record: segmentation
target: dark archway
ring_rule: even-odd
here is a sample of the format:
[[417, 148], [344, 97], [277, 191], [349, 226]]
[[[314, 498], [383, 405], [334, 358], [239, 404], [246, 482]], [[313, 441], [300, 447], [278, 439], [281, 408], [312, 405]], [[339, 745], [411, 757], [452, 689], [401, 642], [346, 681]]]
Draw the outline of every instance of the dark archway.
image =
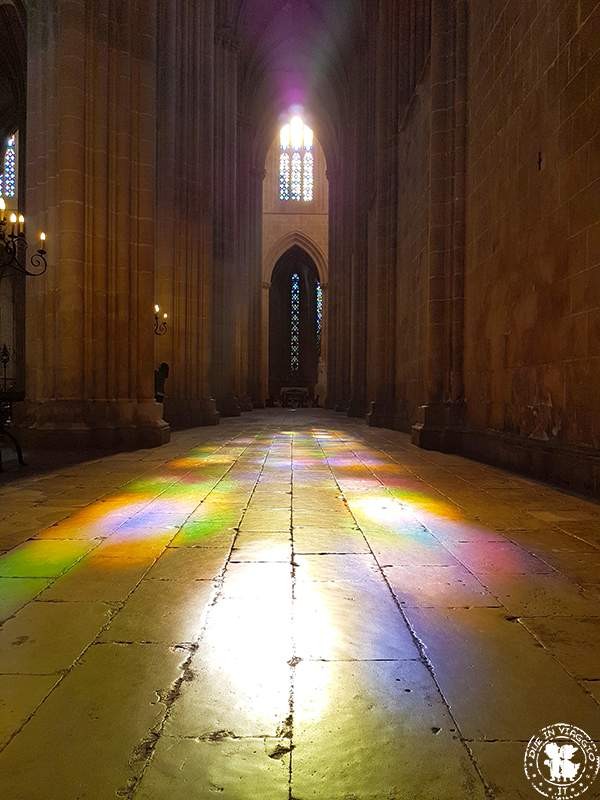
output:
[[318, 270], [313, 260], [303, 248], [294, 245], [281, 256], [274, 269], [271, 283], [269, 305], [269, 395], [273, 401], [277, 401], [283, 387], [302, 387], [308, 389], [310, 400], [314, 400], [318, 374], [320, 339], [320, 330], [318, 322], [318, 290], [320, 286]]

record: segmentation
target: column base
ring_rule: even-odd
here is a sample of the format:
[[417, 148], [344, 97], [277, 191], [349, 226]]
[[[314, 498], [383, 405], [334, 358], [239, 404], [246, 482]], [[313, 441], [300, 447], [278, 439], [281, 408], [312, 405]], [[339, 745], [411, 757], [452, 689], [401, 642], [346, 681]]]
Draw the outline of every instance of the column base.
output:
[[160, 446], [170, 440], [170, 426], [162, 417], [162, 406], [154, 401], [116, 400], [49, 400], [45, 401], [27, 401], [16, 404], [14, 408], [15, 426], [22, 441], [28, 447], [43, 449], [72, 450], [89, 449], [130, 450]]
[[347, 411], [347, 416], [354, 418], [361, 418], [365, 417], [366, 413], [366, 409], [364, 400], [355, 398], [352, 398], [349, 404]]
[[460, 440], [464, 417], [464, 403], [438, 403], [419, 406], [417, 421], [412, 427], [411, 437], [413, 444], [424, 449], [438, 450], [448, 452], [456, 452], [460, 447]]
[[219, 423], [220, 417], [216, 409], [216, 402], [213, 398], [187, 399], [172, 398], [166, 397], [164, 404], [164, 416], [167, 422], [174, 428], [188, 428], [201, 426], [216, 425]]
[[254, 406], [251, 397], [246, 394], [240, 396], [238, 401], [242, 412], [248, 412], [253, 410]]
[[371, 401], [369, 405], [369, 411], [366, 416], [367, 424], [372, 427], [385, 427], [393, 429], [394, 425], [394, 414], [393, 409], [386, 404], [375, 401]]
[[217, 398], [216, 405], [219, 414], [223, 417], [232, 417], [241, 415], [241, 409], [238, 397], [233, 394], [229, 394]]

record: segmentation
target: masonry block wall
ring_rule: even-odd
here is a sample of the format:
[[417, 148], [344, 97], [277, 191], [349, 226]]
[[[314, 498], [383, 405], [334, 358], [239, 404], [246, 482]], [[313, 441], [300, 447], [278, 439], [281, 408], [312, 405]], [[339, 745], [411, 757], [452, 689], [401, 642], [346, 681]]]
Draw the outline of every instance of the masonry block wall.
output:
[[594, 0], [554, 0], [543, 2], [493, 0], [469, 3], [469, 91], [465, 354], [467, 425], [507, 432], [528, 438], [571, 445], [600, 446], [600, 103], [600, 4]]

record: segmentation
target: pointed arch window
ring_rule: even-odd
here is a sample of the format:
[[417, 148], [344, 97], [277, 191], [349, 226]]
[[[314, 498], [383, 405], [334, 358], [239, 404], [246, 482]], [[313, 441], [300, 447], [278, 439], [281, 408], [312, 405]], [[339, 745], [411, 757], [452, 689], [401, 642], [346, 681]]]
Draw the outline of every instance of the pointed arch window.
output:
[[314, 196], [314, 134], [311, 128], [303, 122], [299, 116], [295, 116], [285, 125], [280, 129], [280, 200], [286, 200], [311, 202]]
[[16, 198], [17, 190], [17, 155], [16, 151], [17, 145], [17, 134], [15, 133], [8, 137], [6, 144], [6, 150], [2, 166], [2, 170], [0, 176], [0, 195], [8, 199], [12, 199]]

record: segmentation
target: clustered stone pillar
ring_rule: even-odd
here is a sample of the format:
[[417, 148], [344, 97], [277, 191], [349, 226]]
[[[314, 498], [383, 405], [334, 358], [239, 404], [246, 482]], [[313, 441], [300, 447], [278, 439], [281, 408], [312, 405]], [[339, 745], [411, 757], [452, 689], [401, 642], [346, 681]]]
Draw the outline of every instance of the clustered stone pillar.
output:
[[[351, 225], [352, 247], [352, 256], [350, 264], [351, 304], [352, 323], [350, 332], [351, 352], [350, 375], [351, 394], [348, 412], [349, 416], [362, 417], [367, 413], [366, 376], [368, 262], [368, 239], [369, 165], [366, 159], [362, 157], [363, 150], [368, 139], [368, 121], [367, 116], [364, 112], [359, 115], [355, 125], [350, 127], [352, 139], [348, 146], [356, 179], [353, 183], [353, 215]], [[353, 68], [355, 74], [351, 83], [354, 94], [352, 108], [368, 109], [368, 82], [363, 79], [362, 66], [366, 61], [367, 49], [366, 40], [356, 44], [358, 56]]]
[[247, 269], [249, 274], [248, 281], [249, 333], [247, 341], [248, 381], [248, 391], [254, 408], [261, 408], [265, 406], [266, 397], [261, 378], [262, 296], [262, 207], [263, 185], [265, 177], [265, 169], [251, 166], [249, 172], [249, 207], [248, 214], [249, 232]]
[[235, 416], [241, 413], [237, 390], [239, 358], [241, 339], [238, 312], [240, 291], [237, 272], [238, 222], [238, 82], [238, 45], [233, 34], [231, 10], [228, 2], [219, 6], [215, 39], [215, 68], [214, 163], [215, 168], [214, 183], [214, 258], [213, 329], [214, 333], [212, 381], [216, 394], [218, 411], [225, 416]]
[[396, 236], [398, 205], [398, 151], [397, 136], [399, 113], [399, 46], [400, 17], [404, 10], [401, 5], [393, 0], [387, 0], [380, 6], [377, 28], [375, 79], [376, 83], [375, 120], [376, 127], [374, 141], [376, 156], [376, 199], [373, 212], [374, 235], [374, 250], [369, 259], [369, 285], [374, 300], [370, 308], [369, 364], [368, 389], [372, 403], [368, 418], [369, 424], [393, 427], [395, 415], [395, 374], [396, 258]]
[[463, 412], [463, 366], [465, 194], [466, 81], [466, 8], [464, 0], [451, 4], [441, 0], [433, 0], [431, 11], [431, 122], [429, 253], [429, 286], [426, 366], [426, 401], [413, 428], [413, 441], [423, 447], [442, 449], [454, 446], [453, 440], [460, 428]]
[[155, 300], [169, 316], [167, 335], [155, 337], [155, 365], [165, 361], [170, 367], [165, 404], [165, 419], [179, 427], [218, 423], [215, 403], [210, 394], [208, 374], [212, 341], [211, 327], [213, 251], [212, 223], [213, 201], [213, 129], [205, 122], [213, 117], [214, 45], [214, 9], [212, 3], [199, 4], [190, 0], [159, 0], [158, 54], [160, 67], [158, 72], [157, 223]]
[[20, 411], [20, 425], [35, 444], [64, 447], [156, 445], [168, 439], [168, 427], [162, 419], [161, 406], [155, 402], [153, 381], [154, 223], [156, 127], [156, 2], [136, 0], [126, 3], [99, 4], [91, 0], [35, 0], [28, 4], [29, 59], [27, 152], [29, 233], [48, 231], [49, 269], [42, 278], [31, 279], [27, 287], [27, 402]]

